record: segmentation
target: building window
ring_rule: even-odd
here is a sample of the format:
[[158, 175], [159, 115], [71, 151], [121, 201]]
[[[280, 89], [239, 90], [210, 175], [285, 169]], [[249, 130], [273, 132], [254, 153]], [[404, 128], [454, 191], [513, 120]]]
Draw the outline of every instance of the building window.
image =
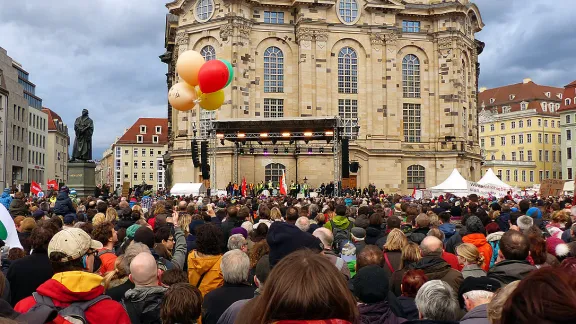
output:
[[358, 135], [358, 111], [357, 100], [351, 99], [339, 99], [338, 107], [339, 111], [339, 115], [342, 120], [344, 124], [344, 136], [355, 140]]
[[418, 57], [414, 55], [410, 54], [404, 57], [402, 65], [403, 93], [404, 98], [420, 98], [420, 65]]
[[[215, 111], [210, 111], [202, 109], [200, 113], [200, 134], [201, 138], [208, 138], [210, 134], [211, 126], [212, 121], [215, 119], [216, 113]], [[153, 155], [152, 153], [151, 156]]]
[[528, 104], [529, 103], [523, 102], [521, 104], [521, 111], [527, 110]]
[[138, 175], [137, 172], [134, 172], [133, 175], [133, 179], [136, 180], [138, 179]]
[[141, 152], [141, 156], [144, 157], [146, 156], [146, 149], [142, 149]]
[[556, 162], [556, 151], [552, 151], [552, 161], [555, 162]]
[[495, 138], [493, 137], [491, 137], [490, 140], [491, 147], [494, 147], [495, 145]]
[[210, 45], [206, 45], [201, 49], [200, 53], [206, 61], [216, 60], [216, 53], [214, 47]]
[[532, 150], [528, 150], [527, 153], [527, 159], [528, 161], [532, 161]]
[[544, 140], [545, 144], [548, 144], [549, 142], [549, 134], [544, 134]]
[[[570, 124], [571, 122], [571, 115], [567, 115], [565, 116], [566, 124]], [[568, 98], [567, 100], [569, 100]]]
[[143, 143], [143, 136], [141, 135], [137, 135], [137, 143]]
[[511, 144], [514, 145], [516, 144], [516, 139], [515, 135], [512, 135], [511, 138]]
[[529, 118], [529, 120], [527, 120], [527, 127], [531, 127], [532, 126], [532, 122]]
[[495, 131], [495, 124], [490, 124], [490, 130], [491, 132]]
[[142, 161], [141, 166], [142, 164], [142, 169], [146, 169], [146, 161]]
[[407, 184], [408, 188], [425, 188], [425, 169], [423, 166], [419, 165], [412, 165], [407, 168]]
[[149, 176], [149, 181], [153, 181], [154, 180], [154, 176], [153, 173], [150, 173]]
[[145, 182], [146, 177], [146, 173], [144, 172], [141, 173], [142, 181], [143, 182]]
[[140, 127], [140, 134], [146, 134], [146, 126], [142, 125]]
[[415, 104], [403, 103], [403, 121], [404, 141], [414, 143], [421, 142], [421, 108], [420, 104]]
[[572, 168], [567, 168], [567, 174], [568, 180], [572, 180], [573, 179], [573, 175]]
[[491, 155], [491, 160], [494, 161], [496, 160], [496, 158], [494, 154]]
[[277, 12], [265, 11], [264, 14], [264, 21], [265, 23], [276, 24], [283, 24], [284, 22], [284, 12]]
[[518, 182], [518, 171], [516, 168], [513, 173], [514, 177], [514, 181], [517, 182]]
[[532, 143], [532, 134], [527, 134], [527, 143]]
[[522, 181], [522, 182], [526, 182], [526, 170], [522, 170], [521, 173], [522, 179], [521, 177]]
[[539, 159], [538, 159], [541, 163], [543, 160], [543, 150], [539, 150]]
[[129, 150], [125, 150], [124, 153], [124, 155], [128, 155], [129, 154]]
[[515, 128], [516, 124], [513, 120], [511, 123], [511, 128], [513, 129], [517, 128], [516, 127]]
[[510, 180], [510, 170], [506, 170], [506, 181], [509, 182]]
[[156, 126], [155, 128], [156, 134], [161, 134], [162, 132], [162, 127], [160, 126]]
[[150, 169], [154, 169], [154, 161], [150, 161], [149, 163], [149, 167]]
[[149, 151], [149, 155], [150, 157], [154, 156], [154, 149], [150, 149]]
[[506, 161], [506, 155], [503, 153], [502, 152], [501, 159], [502, 161]]
[[481, 143], [481, 147], [484, 148], [485, 146], [485, 140], [483, 137], [480, 141]]
[[542, 143], [542, 134], [540, 133], [538, 133], [538, 143]]
[[537, 126], [540, 127], [542, 126], [542, 119], [538, 119], [537, 122]]
[[156, 144], [159, 143], [159, 136], [155, 135], [153, 135], [152, 138], [152, 143]]
[[546, 177], [546, 179], [550, 179], [550, 171], [546, 170], [548, 171], [545, 171]]
[[402, 31], [404, 32], [411, 33], [420, 32], [420, 22], [418, 21], [403, 21], [402, 24]]
[[354, 94], [358, 93], [358, 57], [356, 52], [353, 48], [349, 47], [345, 47], [340, 50], [338, 57], [338, 92], [348, 94]]
[[214, 7], [213, 1], [211, 0], [198, 0], [195, 11], [196, 17], [199, 22], [204, 22], [210, 19], [213, 13]]
[[497, 171], [497, 177], [500, 179], [502, 179], [502, 170], [500, 169], [498, 170]]
[[566, 132], [566, 140], [571, 140], [571, 130], [567, 129]]
[[506, 144], [506, 138], [507, 137], [503, 136], [501, 138], [501, 146], [505, 146]]
[[133, 168], [136, 169], [138, 168], [138, 160], [134, 160], [133, 164]]
[[523, 128], [524, 124], [524, 123], [521, 119], [518, 123], [518, 127], [521, 128]]
[[359, 6], [356, 0], [340, 0], [339, 7], [338, 6], [339, 12], [339, 16], [342, 21], [349, 24], [355, 22], [359, 15]]
[[524, 137], [521, 133], [519, 136], [518, 134], [518, 142], [519, 144], [523, 144], [524, 142]]
[[481, 133], [484, 133], [485, 129], [484, 125], [483, 124], [480, 128]]
[[520, 161], [524, 161], [524, 151], [522, 150], [520, 151], [519, 152], [519, 159]]
[[282, 175], [283, 171], [285, 171], [285, 167], [283, 164], [277, 163], [271, 163], [265, 166], [265, 182], [267, 183], [271, 180], [273, 184], [273, 186], [276, 186], [279, 182], [280, 178]]
[[283, 87], [284, 83], [284, 58], [282, 50], [277, 47], [272, 46], [266, 49], [264, 53], [264, 93], [283, 93], [284, 91]]
[[284, 104], [284, 100], [282, 99], [265, 98], [264, 101], [264, 118], [280, 118], [284, 117], [284, 110], [283, 112]]
[[566, 149], [567, 157], [568, 160], [572, 159], [572, 151], [571, 147], [567, 147]]
[[511, 157], [512, 161], [516, 161], [516, 152], [512, 152], [511, 155]]
[[503, 130], [505, 130], [505, 123], [501, 123], [500, 125], [500, 129]]
[[554, 134], [552, 134], [552, 144], [556, 144], [556, 135]]
[[549, 162], [549, 151], [547, 150], [544, 151], [545, 162]]
[[121, 157], [121, 147], [116, 147], [116, 157], [119, 158]]
[[134, 148], [133, 152], [133, 156], [136, 157], [138, 157], [138, 149], [136, 148]]
[[529, 180], [530, 182], [534, 182], [534, 171], [529, 171]]
[[544, 120], [544, 127], [548, 127], [548, 120]]

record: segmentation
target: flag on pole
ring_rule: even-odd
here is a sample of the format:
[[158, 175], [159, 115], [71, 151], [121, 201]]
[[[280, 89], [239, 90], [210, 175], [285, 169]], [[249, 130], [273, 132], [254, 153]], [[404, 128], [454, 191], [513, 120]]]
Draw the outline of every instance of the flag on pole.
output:
[[10, 248], [19, 247], [17, 248], [22, 248], [14, 222], [11, 216], [8, 211], [4, 205], [0, 204], [0, 239], [4, 241]]
[[416, 187], [414, 187], [411, 197], [414, 198], [415, 198], [416, 194]]
[[242, 183], [241, 192], [242, 196], [246, 196], [247, 187], [246, 184], [246, 180], [244, 176]]
[[282, 175], [280, 179], [280, 194], [283, 195], [287, 195], [287, 188], [285, 174], [284, 170], [282, 170]]
[[59, 188], [58, 183], [55, 179], [53, 180], [48, 180], [47, 184], [48, 188], [53, 188], [54, 190], [58, 190]]
[[38, 193], [42, 192], [42, 188], [41, 187], [37, 182], [33, 181], [32, 180], [30, 187], [30, 189], [31, 193], [37, 196], [38, 194]]

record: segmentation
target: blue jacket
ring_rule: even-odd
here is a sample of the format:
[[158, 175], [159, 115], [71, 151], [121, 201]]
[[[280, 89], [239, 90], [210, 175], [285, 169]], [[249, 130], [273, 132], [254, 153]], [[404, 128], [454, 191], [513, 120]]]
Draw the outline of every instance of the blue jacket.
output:
[[456, 226], [453, 224], [447, 223], [443, 223], [445, 224], [441, 224], [438, 228], [444, 233], [445, 237], [444, 242], [445, 242], [456, 233]]
[[11, 197], [9, 193], [9, 189], [5, 189], [0, 198], [0, 203], [5, 206], [8, 211], [10, 207], [10, 205], [11, 203], [13, 198]]
[[67, 193], [62, 191], [58, 193], [55, 205], [54, 206], [53, 211], [56, 215], [60, 215], [63, 216], [69, 214], [73, 214], [77, 213], [73, 206], [72, 202], [68, 194]]
[[499, 217], [498, 217], [496, 221], [499, 226], [501, 231], [505, 232], [509, 230], [510, 224], [509, 226], [510, 217], [510, 213], [501, 213]]

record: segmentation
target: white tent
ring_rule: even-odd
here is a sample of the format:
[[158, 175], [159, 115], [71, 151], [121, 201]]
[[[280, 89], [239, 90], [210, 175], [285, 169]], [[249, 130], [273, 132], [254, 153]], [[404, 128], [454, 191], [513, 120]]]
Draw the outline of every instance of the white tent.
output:
[[468, 195], [469, 191], [468, 180], [464, 179], [457, 169], [454, 169], [450, 175], [445, 181], [438, 185], [434, 187], [430, 188], [430, 189], [434, 195], [445, 193], [450, 193], [458, 195]]
[[197, 196], [206, 195], [206, 189], [203, 183], [176, 183], [169, 192], [173, 196]]
[[574, 181], [568, 181], [566, 182], [565, 183], [563, 189], [564, 192], [574, 192], [575, 188]]
[[511, 189], [513, 187], [500, 180], [496, 175], [491, 168], [490, 168], [482, 178], [482, 179], [478, 181], [478, 184], [483, 185], [489, 185], [498, 187], [507, 188]]

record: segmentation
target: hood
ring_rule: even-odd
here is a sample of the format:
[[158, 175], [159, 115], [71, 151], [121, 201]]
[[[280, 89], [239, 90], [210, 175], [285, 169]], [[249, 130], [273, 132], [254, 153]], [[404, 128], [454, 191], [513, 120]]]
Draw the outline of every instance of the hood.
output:
[[501, 237], [503, 236], [504, 232], [500, 231], [498, 232], [492, 233], [488, 235], [486, 239], [488, 242], [499, 241], [500, 241]]
[[440, 254], [436, 255], [430, 255], [423, 258], [417, 262], [411, 265], [410, 268], [418, 270], [423, 270], [427, 275], [429, 280], [441, 279], [450, 271], [451, 267], [449, 264], [440, 257]]
[[484, 305], [477, 306], [467, 313], [465, 315], [461, 320], [461, 322], [465, 320], [472, 319], [486, 319], [487, 322], [487, 304], [482, 304]]
[[190, 272], [194, 269], [197, 273], [204, 273], [212, 268], [221, 261], [222, 256], [220, 255], [214, 256], [198, 257], [194, 251], [193, 254], [188, 260], [188, 267]]
[[375, 237], [381, 236], [383, 235], [382, 231], [377, 228], [370, 226], [367, 228], [366, 229], [366, 236]]
[[483, 234], [479, 233], [475, 233], [473, 234], [469, 234], [463, 237], [462, 240], [465, 243], [470, 243], [476, 246], [476, 247], [480, 247], [485, 245], [488, 244], [486, 238]]
[[1, 198], [6, 198], [10, 197], [10, 194], [6, 191], [4, 191], [1, 196]]
[[126, 301], [133, 302], [141, 302], [147, 300], [153, 299], [162, 298], [167, 288], [159, 286], [155, 286], [151, 287], [136, 287], [127, 291], [125, 294]]
[[67, 199], [68, 197], [69, 199], [69, 195], [65, 192], [62, 191], [58, 193], [57, 198], [56, 200], [58, 201], [62, 201]]
[[392, 312], [387, 301], [382, 301], [377, 303], [371, 304], [360, 304], [358, 307], [361, 319], [361, 324], [373, 324], [377, 323], [388, 324], [394, 324], [398, 323], [398, 322], [395, 316]]
[[441, 224], [438, 228], [444, 233], [446, 238], [448, 238], [455, 234], [456, 232], [456, 227], [454, 224], [448, 223], [443, 223], [445, 224]]
[[68, 304], [80, 300], [90, 300], [95, 298], [104, 293], [104, 287], [101, 285], [103, 278], [99, 275], [81, 271], [69, 271], [55, 274], [53, 277], [42, 284], [38, 287], [37, 292], [42, 295], [49, 297], [53, 299]]
[[523, 279], [532, 271], [537, 269], [527, 261], [505, 260], [495, 264], [488, 272], [488, 276], [497, 280], [504, 284], [508, 284], [514, 281]]
[[335, 223], [334, 224], [341, 228], [346, 228], [348, 227], [350, 222], [346, 216], [336, 216], [331, 220]]

